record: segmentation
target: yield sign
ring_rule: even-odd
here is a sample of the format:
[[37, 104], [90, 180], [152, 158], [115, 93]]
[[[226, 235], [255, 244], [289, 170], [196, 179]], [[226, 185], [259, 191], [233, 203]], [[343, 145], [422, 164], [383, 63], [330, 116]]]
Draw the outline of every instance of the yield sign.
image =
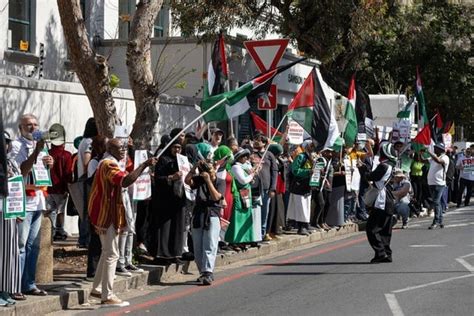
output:
[[248, 52], [251, 56], [259, 69], [262, 72], [276, 68], [284, 53], [290, 39], [273, 39], [270, 40], [245, 41], [244, 44]]

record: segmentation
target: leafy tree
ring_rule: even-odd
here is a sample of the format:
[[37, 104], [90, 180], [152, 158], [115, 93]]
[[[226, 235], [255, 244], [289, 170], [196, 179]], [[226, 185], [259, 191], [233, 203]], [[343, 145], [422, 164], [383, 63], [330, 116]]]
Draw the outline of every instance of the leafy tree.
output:
[[[400, 1], [366, 0], [252, 0], [248, 1], [240, 0], [202, 0], [196, 1], [176, 0], [171, 2], [175, 12], [175, 21], [184, 34], [205, 36], [221, 29], [244, 26], [254, 29], [258, 36], [273, 32], [292, 39], [297, 48], [307, 56], [314, 57], [321, 61], [321, 72], [330, 85], [340, 92], [346, 91], [350, 76], [356, 71], [358, 81], [368, 93], [412, 93], [415, 79], [415, 67], [420, 65], [428, 109], [432, 113], [438, 107], [445, 119], [453, 119], [459, 124], [469, 125], [473, 121], [472, 106], [472, 59], [470, 50], [473, 31], [473, 6], [469, 4], [451, 4], [446, 1], [412, 1], [412, 5], [399, 5]], [[474, 129], [470, 129], [468, 137], [474, 137]]]

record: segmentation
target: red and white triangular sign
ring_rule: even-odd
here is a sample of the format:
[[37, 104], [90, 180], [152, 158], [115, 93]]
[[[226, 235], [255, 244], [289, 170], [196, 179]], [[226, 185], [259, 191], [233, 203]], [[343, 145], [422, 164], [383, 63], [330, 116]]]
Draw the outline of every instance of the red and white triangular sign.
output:
[[244, 45], [256, 64], [260, 71], [264, 72], [268, 70], [276, 68], [284, 53], [287, 46], [289, 42], [289, 39], [273, 39], [269, 40], [245, 41]]

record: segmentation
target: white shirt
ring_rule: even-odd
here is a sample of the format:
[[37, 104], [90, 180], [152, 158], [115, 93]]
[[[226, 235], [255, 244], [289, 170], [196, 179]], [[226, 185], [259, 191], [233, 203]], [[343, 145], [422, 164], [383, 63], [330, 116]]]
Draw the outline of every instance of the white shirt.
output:
[[243, 170], [246, 169], [246, 165], [244, 165], [238, 162], [237, 162], [232, 166], [231, 170], [233, 175], [238, 182], [242, 185], [248, 184], [252, 181], [253, 177], [252, 175], [248, 174]]
[[[461, 155], [463, 156], [460, 156], [457, 162], [457, 167], [460, 167], [464, 165], [470, 165], [474, 164], [474, 156], [466, 157], [465, 155]], [[470, 181], [474, 181], [474, 171], [473, 171], [466, 168], [460, 171], [460, 178], [462, 178]]]
[[430, 165], [428, 173], [427, 178], [428, 185], [436, 185], [445, 186], [446, 184], [446, 173], [448, 169], [450, 161], [449, 160], [448, 156], [446, 154], [442, 154], [439, 158], [443, 160], [445, 164], [443, 165], [439, 163], [437, 163], [434, 159], [430, 158]]
[[86, 173], [88, 171], [84, 169], [84, 162], [83, 164], [85, 154], [88, 153], [90, 154], [92, 151], [92, 145], [91, 147], [92, 142], [92, 138], [86, 138], [82, 139], [78, 147], [78, 153], [77, 157], [78, 157], [77, 163], [78, 177], [80, 177]]
[[[12, 149], [9, 154], [11, 158], [15, 160], [18, 166], [21, 167], [21, 164], [28, 159], [28, 158], [33, 152], [36, 146], [36, 142], [27, 139], [23, 137], [21, 137], [16, 140], [12, 142]], [[35, 190], [35, 196], [26, 196], [26, 212], [39, 211], [46, 210], [46, 200], [44, 194], [42, 190]], [[27, 176], [23, 178], [25, 184], [33, 184], [33, 179], [31, 171]]]

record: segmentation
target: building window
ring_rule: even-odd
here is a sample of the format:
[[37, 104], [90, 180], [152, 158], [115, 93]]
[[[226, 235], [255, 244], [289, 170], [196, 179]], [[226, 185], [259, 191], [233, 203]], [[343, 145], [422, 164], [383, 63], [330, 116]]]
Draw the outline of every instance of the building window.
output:
[[9, 30], [8, 34], [9, 38], [9, 48], [15, 50], [26, 51], [30, 51], [31, 29], [31, 5], [30, 0], [9, 0]]
[[167, 36], [167, 30], [169, 22], [169, 9], [165, 7], [162, 7], [162, 8], [159, 12], [154, 24], [153, 33], [153, 37], [158, 38]]
[[128, 35], [131, 27], [132, 17], [136, 9], [136, 0], [119, 0], [119, 39], [128, 39]]

